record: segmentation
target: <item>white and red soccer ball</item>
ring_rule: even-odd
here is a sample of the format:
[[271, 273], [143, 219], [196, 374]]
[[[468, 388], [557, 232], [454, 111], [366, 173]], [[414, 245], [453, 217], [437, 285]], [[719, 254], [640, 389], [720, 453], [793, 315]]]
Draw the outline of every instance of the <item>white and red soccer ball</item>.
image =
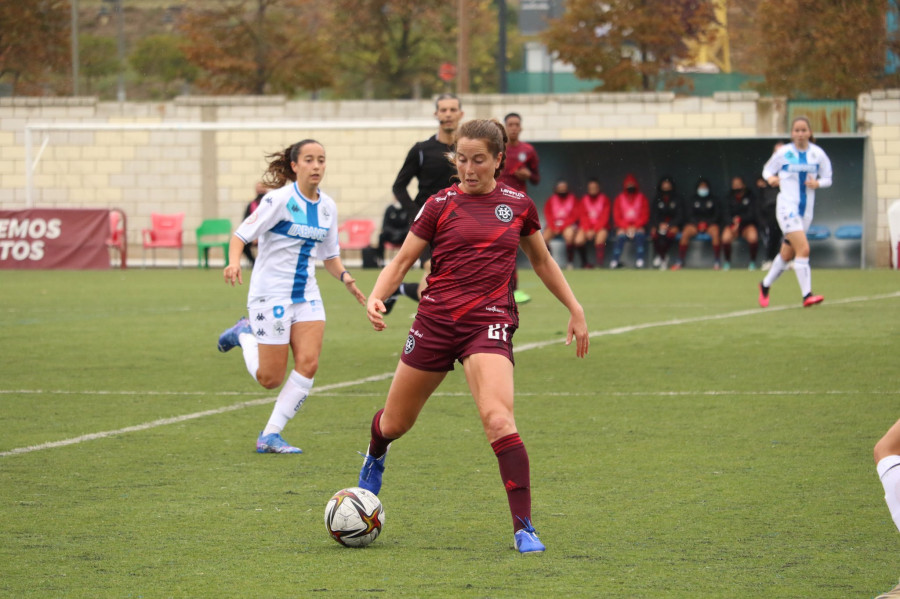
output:
[[358, 487], [351, 487], [339, 491], [333, 495], [326, 505], [324, 519], [326, 527], [332, 538], [342, 545], [350, 547], [364, 547], [368, 545], [378, 537], [383, 527], [384, 521], [384, 509], [378, 497], [369, 491]]

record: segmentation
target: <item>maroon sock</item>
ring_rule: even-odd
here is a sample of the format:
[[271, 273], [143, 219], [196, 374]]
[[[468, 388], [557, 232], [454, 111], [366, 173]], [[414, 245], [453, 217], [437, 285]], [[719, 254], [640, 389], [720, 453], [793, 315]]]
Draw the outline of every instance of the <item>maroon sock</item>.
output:
[[729, 262], [731, 261], [732, 249], [732, 243], [723, 244], [723, 245], [725, 260], [725, 261]]
[[568, 263], [571, 264], [574, 262], [574, 245], [568, 244], [566, 246], [566, 254]]
[[657, 241], [657, 245], [656, 249], [657, 253], [661, 259], [665, 260], [669, 247], [670, 241], [668, 237], [664, 236], [660, 236]]
[[390, 444], [394, 439], [390, 439], [383, 436], [380, 426], [380, 421], [384, 410], [382, 409], [377, 412], [373, 418], [371, 426], [371, 438], [367, 453], [371, 456], [378, 458], [384, 455], [387, 451]]
[[714, 255], [714, 259], [719, 262], [721, 251], [721, 245], [717, 244], [713, 244], [712, 246]]
[[600, 245], [595, 245], [595, 252], [596, 264], [599, 266], [603, 264], [605, 255], [605, 244]]
[[679, 247], [679, 257], [680, 261], [684, 262], [686, 255], [688, 247], [688, 246], [684, 244], [680, 244]]
[[758, 248], [758, 242], [753, 242], [748, 244], [750, 257], [751, 261], [755, 262], [757, 258]]
[[517, 433], [513, 433], [495, 441], [491, 445], [498, 460], [500, 474], [506, 490], [513, 522], [514, 532], [524, 527], [526, 522], [531, 522], [531, 503], [529, 461], [525, 447]]

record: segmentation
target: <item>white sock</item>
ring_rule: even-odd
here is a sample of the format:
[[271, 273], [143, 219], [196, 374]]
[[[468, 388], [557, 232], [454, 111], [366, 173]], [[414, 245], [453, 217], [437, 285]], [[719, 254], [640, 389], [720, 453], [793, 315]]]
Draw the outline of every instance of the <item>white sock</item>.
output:
[[779, 253], [773, 261], [772, 265], [769, 270], [763, 281], [763, 285], [768, 288], [775, 282], [785, 269], [786, 264]]
[[794, 260], [794, 270], [801, 290], [801, 294], [804, 298], [811, 293], [811, 271], [808, 257], [804, 258], [796, 257]]
[[243, 352], [244, 360], [248, 371], [252, 377], [256, 380], [259, 364], [259, 357], [258, 342], [252, 333], [243, 333], [237, 336]]
[[877, 465], [877, 471], [885, 491], [885, 499], [894, 522], [900, 531], [900, 456], [896, 455], [890, 455], [880, 460]]
[[274, 409], [262, 434], [280, 433], [289, 420], [293, 417], [302, 406], [309, 394], [313, 385], [314, 380], [306, 377], [293, 369], [277, 398]]

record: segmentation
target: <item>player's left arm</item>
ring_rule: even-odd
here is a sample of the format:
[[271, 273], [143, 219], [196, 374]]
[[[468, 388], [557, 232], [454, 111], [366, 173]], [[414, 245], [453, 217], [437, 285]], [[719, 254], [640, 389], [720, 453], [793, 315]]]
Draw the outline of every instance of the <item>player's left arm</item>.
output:
[[535, 272], [547, 288], [570, 312], [570, 317], [567, 329], [566, 345], [570, 345], [574, 336], [576, 342], [576, 353], [577, 357], [583, 357], [588, 353], [589, 345], [588, 330], [584, 310], [576, 298], [558, 265], [552, 257], [539, 230], [520, 239], [520, 246], [528, 258]]
[[810, 177], [807, 181], [807, 187], [814, 189], [823, 188], [829, 188], [832, 184], [832, 166], [829, 158], [822, 150], [819, 165], [818, 174], [817, 178]]

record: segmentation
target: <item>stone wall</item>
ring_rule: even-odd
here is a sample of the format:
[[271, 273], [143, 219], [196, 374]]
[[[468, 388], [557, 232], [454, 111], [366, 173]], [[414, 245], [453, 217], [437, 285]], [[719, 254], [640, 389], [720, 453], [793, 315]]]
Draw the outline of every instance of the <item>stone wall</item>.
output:
[[875, 231], [866, 241], [866, 251], [871, 258], [869, 262], [876, 266], [889, 266], [891, 262], [891, 253], [887, 211], [892, 202], [900, 200], [900, 90], [878, 90], [859, 95], [857, 114], [860, 130], [868, 135], [869, 151], [866, 160], [873, 163], [866, 165], [865, 207], [867, 231]]
[[[328, 171], [322, 187], [338, 202], [341, 220], [366, 217], [379, 221], [391, 198], [392, 181], [412, 144], [435, 133], [432, 101], [290, 101], [278, 96], [258, 97], [182, 97], [166, 103], [131, 103], [99, 102], [93, 98], [0, 98], [0, 209], [26, 208], [25, 125], [82, 126], [79, 130], [33, 131], [33, 157], [41, 156], [33, 175], [32, 204], [37, 207], [117, 207], [128, 214], [128, 237], [139, 252], [140, 230], [149, 225], [150, 212], [185, 212], [185, 243], [194, 243], [193, 229], [205, 218], [227, 217], [237, 226], [265, 167], [265, 156], [307, 136], [320, 140], [327, 149]], [[526, 115], [528, 141], [742, 138], [785, 134], [784, 101], [761, 98], [754, 92], [724, 92], [711, 97], [683, 97], [662, 93], [463, 96], [463, 108], [467, 118], [499, 118], [512, 110]], [[870, 136], [873, 168], [866, 204], [873, 206], [867, 226], [876, 233], [869, 237], [876, 266], [890, 263], [886, 211], [891, 200], [900, 197], [900, 90], [863, 93], [858, 102], [862, 131]], [[151, 122], [169, 126], [167, 130], [91, 130], [93, 124], [132, 126]], [[196, 131], [176, 124], [231, 123], [235, 128], [218, 131]]]

